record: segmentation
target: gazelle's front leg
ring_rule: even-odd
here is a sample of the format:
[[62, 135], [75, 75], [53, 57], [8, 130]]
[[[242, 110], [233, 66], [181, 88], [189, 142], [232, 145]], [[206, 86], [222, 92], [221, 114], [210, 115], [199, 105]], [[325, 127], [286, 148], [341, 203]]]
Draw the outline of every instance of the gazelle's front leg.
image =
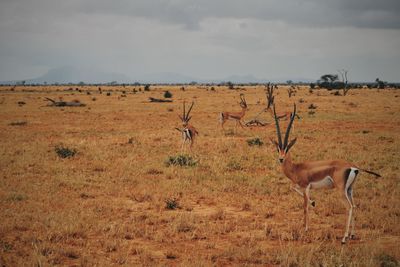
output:
[[238, 120], [238, 122], [242, 129], [245, 129], [241, 121], [242, 120]]
[[[297, 184], [293, 186], [291, 186], [291, 190], [292, 189], [296, 192], [303, 197], [304, 197], [304, 193], [303, 193], [300, 188]], [[313, 207], [315, 207], [315, 201], [310, 199], [308, 200]]]
[[183, 130], [182, 133], [182, 142], [181, 149], [181, 153], [184, 153], [185, 145], [186, 141], [186, 137], [185, 130]]

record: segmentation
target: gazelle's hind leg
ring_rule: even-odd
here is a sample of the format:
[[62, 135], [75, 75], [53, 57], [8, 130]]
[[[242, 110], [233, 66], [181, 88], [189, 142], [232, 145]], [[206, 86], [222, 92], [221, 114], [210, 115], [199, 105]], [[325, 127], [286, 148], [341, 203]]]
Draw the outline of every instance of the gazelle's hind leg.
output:
[[[352, 191], [352, 186], [354, 182], [359, 171], [355, 168], [350, 168], [350, 169], [345, 186], [343, 194], [349, 205], [349, 211], [347, 220], [346, 229], [344, 236], [342, 240], [342, 244], [346, 244], [346, 240], [349, 236], [350, 225], [352, 222], [353, 210], [354, 204], [353, 206]], [[354, 231], [354, 229], [351, 230]]]
[[354, 239], [355, 237], [355, 213], [354, 215], [356, 206], [354, 203], [353, 198], [353, 190], [351, 186], [348, 191], [349, 198], [352, 204], [353, 208], [353, 214], [351, 222], [351, 228], [350, 235], [350, 239]]
[[309, 207], [309, 202], [308, 204], [310, 197], [309, 198], [310, 190], [310, 183], [306, 188], [304, 194], [304, 224], [306, 233], [308, 231], [309, 217], [308, 211]]
[[226, 121], [224, 118], [223, 113], [220, 113], [219, 118], [219, 125], [220, 125], [222, 130], [224, 131], [225, 129], [224, 130], [224, 125]]

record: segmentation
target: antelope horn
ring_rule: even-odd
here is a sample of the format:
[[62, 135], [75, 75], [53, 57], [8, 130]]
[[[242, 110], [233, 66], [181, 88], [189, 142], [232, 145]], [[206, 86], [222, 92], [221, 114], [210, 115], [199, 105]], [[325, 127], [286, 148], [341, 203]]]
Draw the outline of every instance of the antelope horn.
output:
[[191, 111], [194, 104], [194, 103], [193, 101], [189, 109], [189, 110], [186, 115], [186, 119], [189, 120], [188, 117], [189, 119], [189, 115]]
[[186, 120], [186, 116], [185, 107], [185, 100], [183, 103], [183, 120]]
[[282, 149], [282, 141], [280, 128], [278, 119], [276, 114], [275, 105], [274, 103], [273, 108], [274, 116], [276, 127], [278, 140], [279, 148]]
[[294, 102], [294, 109], [292, 114], [291, 112], [290, 121], [287, 128], [285, 135], [284, 144], [284, 148], [286, 148], [288, 144], [288, 140], [289, 138], [290, 132], [294, 119], [296, 115], [296, 105]]

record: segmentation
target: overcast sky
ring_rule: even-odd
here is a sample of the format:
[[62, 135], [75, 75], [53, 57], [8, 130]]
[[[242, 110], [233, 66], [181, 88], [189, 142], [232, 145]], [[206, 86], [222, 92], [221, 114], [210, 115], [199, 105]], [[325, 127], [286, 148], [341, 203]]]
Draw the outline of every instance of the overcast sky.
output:
[[316, 79], [326, 73], [335, 73], [339, 69], [348, 69], [350, 81], [373, 81], [376, 77], [389, 81], [400, 81], [400, 0], [201, 0], [0, 0], [0, 80], [13, 80], [33, 78], [41, 75], [53, 68], [68, 66], [88, 67], [110, 72], [122, 73], [132, 77], [159, 72], [173, 72], [205, 79], [217, 79], [232, 75], [253, 75], [258, 78], [277, 79], [285, 77]]

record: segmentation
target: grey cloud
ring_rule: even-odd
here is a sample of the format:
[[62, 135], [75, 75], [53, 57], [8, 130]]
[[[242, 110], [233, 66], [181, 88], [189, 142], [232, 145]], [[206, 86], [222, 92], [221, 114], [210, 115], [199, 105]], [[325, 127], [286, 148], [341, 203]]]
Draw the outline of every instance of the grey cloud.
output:
[[200, 22], [208, 18], [239, 18], [271, 21], [275, 20], [294, 25], [319, 27], [346, 26], [366, 28], [400, 28], [400, 0], [383, 0], [379, 1], [373, 0], [295, 0], [291, 1], [269, 0], [250, 0], [246, 1], [238, 0], [157, 0], [153, 1], [143, 0], [137, 0], [133, 1], [127, 0], [112, 1], [108, 0], [91, 0], [81, 1], [77, 0], [61, 1], [50, 0], [30, 1], [14, 0], [16, 1], [7, 1], [0, 4], [2, 6], [13, 5], [17, 15], [18, 10], [23, 15], [38, 12], [50, 12], [45, 16], [58, 15], [67, 16], [72, 13], [79, 12], [90, 14], [104, 14], [140, 17], [152, 19], [167, 23], [183, 25], [188, 29], [198, 29]]
[[352, 79], [365, 80], [380, 73], [386, 73], [389, 80], [399, 79], [400, 43], [399, 1], [345, 0], [247, 0], [153, 0], [113, 0], [70, 0], [66, 1], [52, 0], [0, 0], [0, 80], [33, 77], [41, 72], [64, 65], [95, 66], [105, 71], [118, 72], [131, 76], [154, 72], [176, 72], [202, 78], [216, 78], [237, 74], [252, 74], [261, 78], [297, 75], [313, 78], [321, 72], [327, 72], [342, 68], [351, 69]]
[[300, 0], [290, 1], [268, 0], [252, 0], [248, 1], [236, 0], [205, 0], [201, 1], [193, 0], [182, 1], [164, 0], [152, 1], [138, 0], [133, 3], [127, 0], [119, 1], [98, 1], [90, 0], [81, 5], [77, 4], [80, 9], [86, 12], [97, 12], [138, 16], [159, 20], [164, 22], [182, 24], [191, 29], [197, 29], [200, 22], [207, 18], [240, 18], [266, 20], [276, 20], [291, 24], [317, 27], [348, 26], [368, 28], [400, 28], [400, 18], [398, 14], [400, 10], [400, 1], [392, 0], [375, 1], [371, 0], [341, 0], [337, 1], [321, 0]]

